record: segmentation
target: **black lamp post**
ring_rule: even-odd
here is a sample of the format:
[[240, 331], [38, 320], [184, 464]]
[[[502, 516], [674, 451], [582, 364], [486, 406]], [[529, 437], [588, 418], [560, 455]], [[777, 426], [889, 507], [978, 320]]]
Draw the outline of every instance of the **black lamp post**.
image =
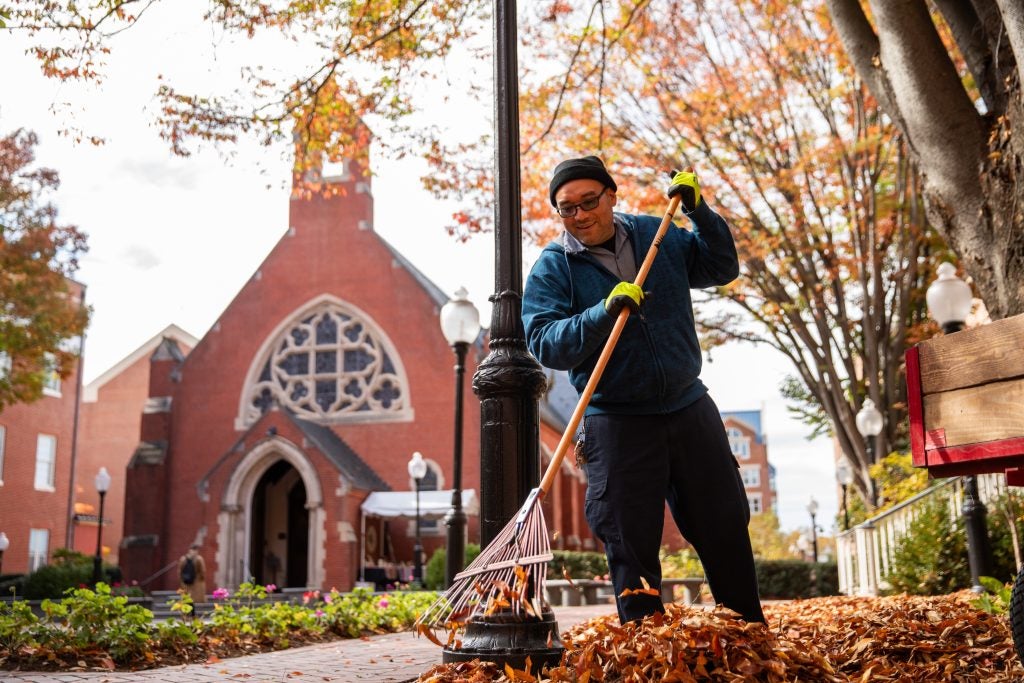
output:
[[3, 555], [9, 546], [9, 540], [4, 532], [0, 532], [0, 575], [2, 575], [2, 569]]
[[814, 563], [818, 563], [818, 547], [817, 536], [816, 515], [819, 508], [819, 504], [812, 496], [807, 506], [807, 510], [811, 519], [811, 537], [812, 559]]
[[847, 498], [848, 487], [853, 481], [853, 473], [852, 468], [849, 462], [845, 457], [841, 457], [836, 467], [836, 474], [837, 480], [841, 487], [842, 501], [842, 507], [844, 518], [844, 531], [849, 530], [850, 525]]
[[423, 564], [422, 559], [423, 551], [421, 539], [420, 488], [422, 478], [426, 475], [427, 465], [419, 451], [413, 453], [412, 457], [407, 466], [408, 473], [415, 483], [415, 498], [416, 502], [414, 560], [413, 580], [422, 584], [423, 574]]
[[102, 537], [105, 495], [109, 488], [111, 481], [111, 477], [105, 467], [101, 467], [94, 480], [95, 487], [99, 495], [99, 513], [97, 523], [98, 527], [97, 532], [97, 543], [93, 569], [93, 582], [94, 586], [102, 580]]
[[[876, 443], [877, 437], [881, 432], [884, 425], [882, 413], [877, 409], [873, 400], [865, 397], [861, 408], [855, 419], [857, 429], [864, 439], [865, 443], [868, 467], [875, 463]], [[869, 480], [869, 493], [872, 504], [876, 503], [876, 495], [873, 481]]]
[[467, 290], [461, 287], [455, 293], [455, 297], [443, 306], [440, 313], [440, 322], [443, 334], [454, 350], [456, 358], [455, 371], [455, 382], [453, 478], [452, 507], [444, 519], [447, 530], [447, 545], [445, 575], [445, 588], [451, 586], [457, 573], [462, 570], [465, 560], [465, 532], [467, 519], [462, 507], [461, 479], [462, 465], [462, 440], [463, 390], [466, 354], [470, 345], [475, 342], [480, 332], [479, 312], [467, 298]]
[[[956, 275], [956, 267], [947, 261], [937, 267], [937, 279], [927, 288], [926, 299], [930, 315], [940, 326], [945, 334], [953, 334], [963, 329], [966, 318], [970, 311], [973, 297], [970, 286]], [[987, 532], [986, 519], [987, 511], [978, 494], [977, 479], [974, 475], [962, 476], [963, 499], [961, 511], [964, 519], [968, 546], [968, 554], [973, 590], [979, 593], [984, 591], [979, 578], [990, 574], [991, 560], [991, 548]]]

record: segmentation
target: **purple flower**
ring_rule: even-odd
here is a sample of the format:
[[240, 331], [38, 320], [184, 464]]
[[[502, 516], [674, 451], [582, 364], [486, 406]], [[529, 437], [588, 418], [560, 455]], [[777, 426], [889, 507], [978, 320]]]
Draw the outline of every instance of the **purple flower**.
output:
[[324, 602], [327, 604], [331, 604], [333, 600], [333, 598], [332, 594], [325, 594], [323, 597]]
[[277, 589], [277, 588], [276, 584], [270, 583], [272, 584], [267, 584], [265, 587], [268, 593], [273, 592]]
[[324, 614], [323, 610], [319, 609], [318, 608], [315, 612], [315, 616], [318, 618], [322, 617]]
[[229, 597], [229, 593], [228, 589], [224, 588], [218, 588], [213, 591], [212, 596], [215, 599], [225, 599]]
[[378, 607], [382, 609], [386, 609], [389, 605], [389, 601], [385, 598], [381, 598], [379, 602], [378, 603]]

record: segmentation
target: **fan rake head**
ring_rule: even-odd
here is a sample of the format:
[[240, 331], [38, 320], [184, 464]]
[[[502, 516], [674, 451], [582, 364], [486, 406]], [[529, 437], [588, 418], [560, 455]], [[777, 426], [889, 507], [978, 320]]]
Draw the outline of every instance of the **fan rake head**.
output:
[[416, 631], [441, 644], [431, 633], [431, 629], [444, 628], [450, 630], [449, 645], [458, 631], [474, 618], [499, 615], [512, 619], [540, 619], [545, 606], [544, 583], [548, 563], [553, 559], [542, 507], [538, 502], [539, 489], [534, 489], [517, 517], [508, 524], [467, 568], [458, 574], [446, 592], [420, 615], [416, 622]]

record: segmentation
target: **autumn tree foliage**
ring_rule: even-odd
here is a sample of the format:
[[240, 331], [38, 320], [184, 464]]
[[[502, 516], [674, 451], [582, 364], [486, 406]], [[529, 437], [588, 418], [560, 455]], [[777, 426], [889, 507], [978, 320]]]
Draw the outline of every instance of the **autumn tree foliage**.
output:
[[993, 318], [1024, 313], [1024, 136], [1024, 3], [1020, 0], [917, 0], [896, 3], [873, 0], [865, 4], [859, 0], [826, 0], [833, 22], [860, 77], [902, 135], [912, 159], [922, 171], [928, 217], [959, 256]]
[[560, 69], [528, 73], [523, 95], [524, 209], [528, 232], [542, 242], [560, 230], [547, 199], [546, 180], [555, 162], [565, 156], [597, 152], [610, 164], [620, 184], [620, 207], [661, 214], [665, 205], [666, 170], [692, 164], [700, 173], [709, 200], [730, 219], [742, 260], [741, 278], [698, 305], [708, 345], [731, 339], [768, 345], [789, 358], [795, 374], [784, 390], [805, 419], [834, 434], [856, 470], [855, 489], [871, 504], [876, 498], [869, 471], [872, 460], [854, 422], [866, 396], [886, 409], [886, 430], [875, 453], [889, 453], [889, 444], [901, 441], [905, 412], [901, 362], [907, 344], [930, 332], [922, 294], [944, 249], [929, 229], [922, 204], [921, 183], [902, 139], [847, 62], [823, 5], [803, 2], [626, 2], [578, 8], [558, 5], [550, 17], [526, 21], [528, 48], [562, 59]]
[[66, 378], [72, 370], [78, 350], [72, 342], [83, 334], [90, 314], [68, 283], [78, 266], [78, 257], [86, 251], [85, 235], [75, 227], [57, 224], [57, 208], [45, 201], [47, 193], [58, 187], [58, 175], [52, 170], [33, 167], [36, 135], [25, 131], [17, 131], [0, 139], [0, 408], [15, 403], [31, 401], [41, 397], [45, 375], [54, 371]]
[[[437, 63], [484, 25], [480, 20], [489, 4], [480, 0], [357, 0], [348, 3], [332, 0], [265, 2], [261, 0], [217, 0], [205, 6], [156, 0], [88, 0], [74, 3], [45, 0], [8, 0], [6, 31], [28, 36], [45, 75], [102, 84], [108, 61], [118, 57], [112, 46], [115, 35], [146, 19], [158, 6], [178, 5], [173, 11], [201, 11], [203, 21], [227, 37], [249, 38], [270, 34], [285, 39], [275, 44], [280, 51], [245, 69], [234, 91], [207, 93], [183, 91], [165, 79], [154, 85], [161, 110], [157, 122], [161, 134], [176, 154], [188, 156], [200, 145], [236, 142], [241, 136], [253, 136], [268, 146], [280, 142], [289, 154], [296, 149], [295, 171], [301, 178], [324, 163], [364, 158], [361, 122], [371, 116], [395, 133], [405, 130], [400, 121], [414, 110], [413, 93], [438, 77]], [[294, 74], [270, 70], [274, 61], [302, 64]], [[75, 131], [78, 138], [101, 142], [84, 131]], [[391, 142], [378, 131], [378, 141], [385, 145]]]

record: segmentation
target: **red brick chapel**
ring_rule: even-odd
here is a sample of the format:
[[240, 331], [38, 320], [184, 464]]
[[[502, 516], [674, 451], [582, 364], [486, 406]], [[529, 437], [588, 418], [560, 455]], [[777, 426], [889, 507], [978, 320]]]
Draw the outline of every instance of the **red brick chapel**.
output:
[[[412, 454], [419, 450], [430, 466], [421, 489], [451, 489], [454, 431], [454, 355], [441, 332], [437, 316], [448, 297], [374, 230], [370, 175], [351, 161], [342, 176], [322, 179], [336, 191], [311, 197], [292, 196], [286, 233], [204, 337], [189, 351], [167, 336], [150, 357], [148, 398], [143, 407], [139, 442], [126, 467], [123, 534], [118, 556], [126, 581], [144, 581], [172, 563], [195, 542], [208, 565], [208, 588], [235, 585], [248, 578], [281, 586], [350, 589], [365, 571], [394, 563], [411, 564], [415, 524], [408, 516], [388, 519], [364, 515], [361, 506], [372, 492], [416, 490], [406, 468]], [[466, 362], [462, 488], [471, 496], [479, 491], [479, 402], [468, 384], [487, 347], [482, 340], [471, 349]], [[574, 473], [564, 479], [546, 505], [566, 526], [555, 546], [594, 547], [582, 516], [582, 477]], [[444, 545], [446, 530], [441, 520], [423, 523], [425, 558]], [[548, 407], [543, 441], [557, 440], [559, 411]], [[176, 588], [176, 574], [170, 570], [148, 584], [147, 589]], [[478, 519], [469, 515], [468, 541], [479, 542]]]

